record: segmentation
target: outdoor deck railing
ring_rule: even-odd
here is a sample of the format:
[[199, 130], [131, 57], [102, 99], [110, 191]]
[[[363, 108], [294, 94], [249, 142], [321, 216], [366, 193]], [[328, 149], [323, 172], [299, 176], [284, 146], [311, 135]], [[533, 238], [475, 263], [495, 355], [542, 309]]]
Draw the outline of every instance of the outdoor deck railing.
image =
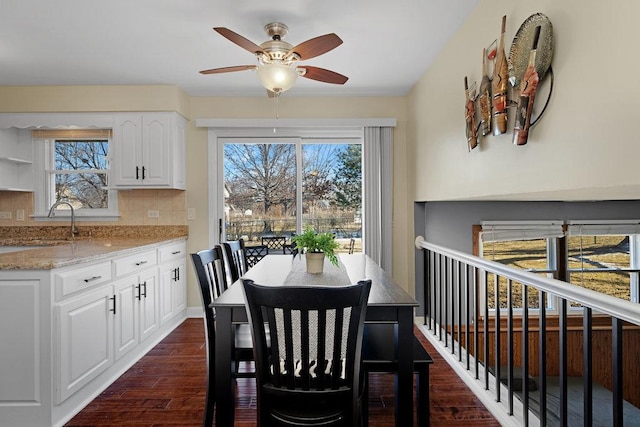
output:
[[[484, 401], [500, 402], [495, 407], [504, 412], [496, 417], [514, 425], [609, 426], [629, 425], [640, 418], [638, 383], [640, 376], [640, 305], [557, 280], [504, 265], [426, 242], [420, 236], [416, 241], [416, 247], [422, 250], [424, 270], [424, 296], [425, 328], [429, 339], [447, 355], [448, 362], [459, 365], [456, 370], [468, 376], [465, 381], [484, 393]], [[516, 293], [520, 299], [514, 303]]]

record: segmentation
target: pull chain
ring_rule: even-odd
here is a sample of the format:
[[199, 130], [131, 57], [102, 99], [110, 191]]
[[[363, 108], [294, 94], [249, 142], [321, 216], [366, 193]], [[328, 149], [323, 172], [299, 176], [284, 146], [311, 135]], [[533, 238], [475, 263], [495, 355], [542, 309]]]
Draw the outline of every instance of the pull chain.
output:
[[279, 113], [278, 109], [279, 105], [279, 92], [275, 92], [274, 101], [274, 115], [276, 119], [279, 119]]

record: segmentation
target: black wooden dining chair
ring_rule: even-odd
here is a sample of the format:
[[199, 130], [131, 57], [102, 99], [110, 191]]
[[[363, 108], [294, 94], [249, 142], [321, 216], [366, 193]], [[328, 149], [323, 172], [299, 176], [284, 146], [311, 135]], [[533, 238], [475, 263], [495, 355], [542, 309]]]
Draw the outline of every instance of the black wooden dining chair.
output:
[[268, 254], [268, 248], [259, 244], [258, 246], [245, 246], [245, 257], [247, 265], [247, 268], [251, 268], [254, 266], [263, 258]]
[[243, 275], [246, 273], [249, 268], [247, 262], [245, 245], [243, 239], [228, 241], [220, 244], [225, 264], [227, 280], [227, 285], [229, 286], [236, 281]]
[[[207, 384], [204, 425], [212, 426], [215, 400], [215, 310], [210, 307], [211, 303], [227, 289], [223, 255], [221, 247], [217, 245], [213, 248], [200, 251], [191, 255], [199, 286], [204, 312], [207, 364]], [[255, 371], [239, 372], [239, 365], [241, 361], [253, 361], [253, 347], [248, 324], [236, 325], [234, 351], [235, 369], [234, 373], [235, 377], [255, 377]]]
[[[359, 426], [361, 421], [361, 395], [364, 377], [361, 372], [361, 350], [364, 321], [371, 281], [362, 281], [355, 285], [323, 287], [307, 286], [262, 286], [244, 278], [243, 285], [248, 316], [255, 345], [257, 408], [258, 425], [262, 427], [271, 426]], [[271, 345], [267, 347], [267, 334]]]
[[268, 254], [286, 254], [287, 242], [286, 237], [265, 236], [261, 238], [262, 243], [268, 250]]
[[207, 368], [207, 383], [205, 403], [205, 411], [203, 419], [203, 425], [207, 427], [212, 425], [213, 421], [215, 400], [215, 314], [214, 309], [210, 306], [214, 299], [221, 294], [221, 290], [225, 279], [222, 275], [223, 261], [221, 252], [219, 248], [204, 250], [191, 254], [194, 267], [198, 280], [204, 312], [205, 340], [206, 346]]

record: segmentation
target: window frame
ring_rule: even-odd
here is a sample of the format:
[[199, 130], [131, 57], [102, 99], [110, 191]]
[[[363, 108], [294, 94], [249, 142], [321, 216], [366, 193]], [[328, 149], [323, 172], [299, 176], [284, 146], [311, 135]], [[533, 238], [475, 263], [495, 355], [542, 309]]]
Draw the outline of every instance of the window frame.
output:
[[[110, 179], [111, 169], [112, 137], [102, 136], [94, 136], [92, 137], [33, 137], [31, 142], [35, 145], [34, 156], [34, 220], [39, 221], [58, 221], [62, 218], [70, 218], [70, 213], [63, 209], [56, 211], [56, 216], [52, 218], [48, 217], [49, 210], [55, 201], [55, 178], [56, 174], [55, 163], [55, 141], [108, 141], [107, 170], [86, 170], [90, 173], [106, 173], [108, 181]], [[107, 186], [108, 194], [108, 208], [89, 209], [83, 208], [74, 210], [76, 221], [118, 221], [118, 194], [116, 190]]]

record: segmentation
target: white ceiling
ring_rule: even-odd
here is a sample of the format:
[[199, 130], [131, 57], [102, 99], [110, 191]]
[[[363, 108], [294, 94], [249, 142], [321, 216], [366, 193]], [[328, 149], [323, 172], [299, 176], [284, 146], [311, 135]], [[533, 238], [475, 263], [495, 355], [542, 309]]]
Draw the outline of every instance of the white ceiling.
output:
[[212, 27], [226, 27], [259, 44], [269, 39], [263, 25], [272, 22], [284, 22], [290, 29], [285, 41], [295, 45], [313, 37], [334, 32], [345, 42], [332, 51], [302, 63], [332, 70], [350, 77], [344, 87], [301, 78], [285, 96], [404, 96], [425, 71], [451, 36], [457, 31], [479, 0], [145, 0], [3, 0], [0, 4], [0, 86], [39, 85], [177, 85], [192, 96], [259, 96], [265, 93], [253, 71], [201, 76], [198, 70], [237, 65], [252, 65], [257, 63], [253, 55], [214, 32]]

